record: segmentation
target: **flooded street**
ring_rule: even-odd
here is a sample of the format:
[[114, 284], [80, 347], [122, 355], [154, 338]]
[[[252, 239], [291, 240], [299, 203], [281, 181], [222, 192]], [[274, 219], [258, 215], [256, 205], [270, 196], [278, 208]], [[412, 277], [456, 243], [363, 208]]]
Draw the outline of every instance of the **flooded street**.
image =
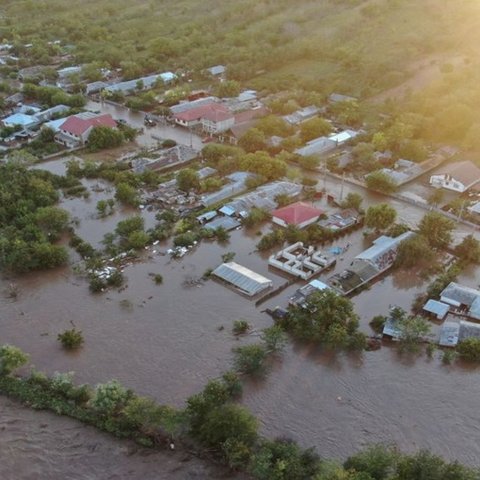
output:
[[136, 142], [143, 147], [156, 146], [159, 141], [167, 139], [175, 140], [177, 143], [191, 146], [196, 149], [200, 150], [203, 146], [201, 138], [185, 129], [177, 126], [169, 125], [159, 125], [152, 127], [144, 127], [144, 114], [142, 113], [133, 111], [125, 107], [108, 103], [101, 103], [89, 100], [86, 105], [86, 109], [104, 114], [109, 114], [116, 120], [122, 119], [127, 121], [130, 126], [137, 128], [144, 128], [143, 133], [136, 137]]
[[[19, 297], [14, 301], [3, 296], [0, 305], [0, 343], [13, 343], [30, 354], [33, 366], [48, 373], [74, 371], [76, 381], [94, 384], [116, 378], [139, 394], [152, 396], [162, 403], [182, 406], [186, 397], [200, 390], [208, 380], [231, 368], [232, 347], [257, 340], [261, 329], [271, 325], [273, 320], [261, 310], [278, 305], [285, 306], [289, 297], [302, 283], [296, 283], [257, 308], [254, 303], [213, 280], [194, 287], [185, 286], [185, 280], [200, 278], [205, 271], [221, 263], [221, 254], [235, 252], [235, 261], [273, 280], [274, 288], [286, 282], [282, 274], [268, 267], [267, 256], [253, 252], [259, 238], [255, 229], [234, 231], [227, 245], [203, 242], [179, 261], [162, 255], [169, 245], [160, 245], [145, 252], [143, 261], [129, 265], [125, 270], [127, 288], [121, 292], [114, 290], [98, 295], [90, 295], [87, 282], [67, 268], [2, 280], [0, 293], [12, 279], [19, 285]], [[264, 381], [246, 384], [244, 401], [260, 419], [263, 433], [270, 437], [281, 435], [293, 438], [303, 446], [315, 446], [321, 456], [343, 458], [370, 443], [391, 442], [408, 451], [424, 447], [449, 458], [479, 466], [480, 446], [478, 398], [480, 394], [479, 371], [457, 366], [445, 367], [438, 356], [430, 361], [423, 357], [411, 359], [399, 357], [393, 347], [386, 345], [379, 351], [353, 356], [322, 353], [313, 347], [290, 344]], [[28, 478], [74, 478], [144, 479], [217, 478], [197, 462], [184, 464], [166, 458], [165, 454], [139, 452], [129, 455], [132, 447], [65, 418], [24, 409], [0, 397], [2, 435], [0, 439], [0, 477], [5, 479]], [[352, 299], [360, 317], [362, 330], [371, 333], [368, 323], [374, 315], [385, 314], [392, 303], [408, 310], [416, 294], [425, 290], [428, 281], [404, 272], [396, 272], [381, 279]], [[76, 233], [97, 247], [104, 234], [114, 229], [117, 222], [132, 213], [118, 208], [115, 214], [103, 220], [96, 219], [95, 204], [100, 199], [113, 197], [106, 183], [104, 192], [92, 192], [89, 199], [63, 199], [60, 205], [81, 221]], [[353, 245], [338, 261], [335, 271], [343, 270], [354, 256], [370, 245], [360, 230], [336, 241], [335, 246]], [[78, 353], [65, 353], [55, 337], [73, 324], [84, 333], [85, 345]], [[392, 200], [401, 220], [414, 226], [426, 211]], [[239, 340], [231, 334], [232, 322], [240, 318], [247, 319], [253, 326], [253, 333]], [[27, 453], [35, 458], [31, 465], [22, 465], [22, 475], [15, 476], [21, 457]], [[462, 279], [471, 286], [477, 286], [477, 270], [466, 271]], [[327, 190], [339, 196], [341, 188], [340, 182], [327, 179]], [[367, 194], [364, 206], [386, 200], [379, 195]], [[142, 211], [148, 227], [153, 224], [155, 212]], [[461, 225], [455, 235], [457, 241], [471, 231]], [[161, 273], [164, 284], [156, 285], [149, 273]], [[359, 188], [345, 184], [344, 195]], [[47, 168], [60, 168], [58, 160], [49, 163]], [[98, 181], [85, 182], [89, 189]], [[105, 470], [109, 472], [103, 476], [94, 473]]]

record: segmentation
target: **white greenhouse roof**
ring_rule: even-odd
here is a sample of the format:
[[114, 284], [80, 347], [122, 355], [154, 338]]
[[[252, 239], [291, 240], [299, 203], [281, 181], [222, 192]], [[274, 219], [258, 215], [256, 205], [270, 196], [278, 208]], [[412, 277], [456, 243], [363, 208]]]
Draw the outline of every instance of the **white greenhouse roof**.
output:
[[224, 263], [215, 269], [212, 274], [230, 284], [231, 284], [243, 292], [250, 296], [254, 296], [272, 285], [272, 281], [255, 272], [234, 262], [230, 262], [228, 263]]

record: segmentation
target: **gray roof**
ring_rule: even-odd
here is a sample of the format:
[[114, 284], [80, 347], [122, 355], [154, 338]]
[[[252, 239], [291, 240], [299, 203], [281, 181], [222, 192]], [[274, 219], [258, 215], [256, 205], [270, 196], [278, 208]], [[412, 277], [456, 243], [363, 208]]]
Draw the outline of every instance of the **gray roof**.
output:
[[442, 326], [440, 334], [439, 342], [439, 346], [454, 347], [457, 345], [459, 340], [460, 326], [459, 322], [446, 321]]
[[[359, 259], [368, 260], [376, 264], [382, 271], [384, 256], [391, 252], [396, 253], [399, 243], [415, 234], [410, 231], [408, 231], [397, 237], [382, 236], [375, 240], [373, 246], [361, 253], [354, 258]], [[394, 259], [387, 263], [392, 264]]]
[[227, 68], [223, 65], [217, 65], [207, 69], [207, 70], [210, 74], [215, 76], [218, 75], [225, 73], [226, 69]]
[[460, 323], [460, 328], [458, 340], [460, 342], [468, 338], [480, 338], [480, 326], [479, 324], [466, 321], [462, 320]]
[[227, 263], [224, 263], [215, 269], [212, 274], [221, 279], [231, 284], [243, 292], [250, 296], [254, 296], [272, 285], [272, 281], [256, 273], [249, 269], [234, 262]]
[[294, 151], [299, 155], [304, 156], [316, 155], [326, 153], [333, 150], [337, 147], [337, 142], [327, 137], [320, 137], [309, 142], [303, 147]]
[[282, 117], [286, 122], [292, 125], [295, 125], [315, 116], [320, 112], [319, 108], [313, 105], [306, 107], [291, 114]]
[[329, 101], [333, 103], [348, 101], [355, 101], [358, 100], [354, 97], [341, 94], [333, 93], [329, 96]]
[[240, 226], [240, 222], [234, 218], [227, 216], [222, 216], [224, 217], [219, 217], [209, 222], [204, 225], [205, 228], [215, 230], [220, 227], [221, 227], [228, 231], [236, 228]]
[[451, 282], [440, 294], [442, 302], [465, 305], [470, 307], [477, 298], [480, 297], [480, 291], [463, 285], [461, 285], [455, 282]]
[[450, 306], [442, 302], [437, 301], [432, 299], [429, 299], [425, 305], [423, 306], [423, 310], [436, 315], [438, 319], [443, 319], [447, 314], [450, 308]]
[[125, 93], [137, 90], [137, 83], [141, 80], [144, 89], [152, 88], [154, 84], [158, 81], [162, 81], [163, 83], [167, 83], [175, 78], [174, 74], [170, 72], [166, 72], [159, 74], [155, 74], [114, 84], [105, 87], [106, 90], [112, 92], [121, 92]]
[[196, 100], [190, 101], [186, 101], [170, 107], [170, 111], [175, 115], [197, 108], [201, 106], [205, 106], [218, 101], [216, 97], [211, 96], [209, 97], [201, 98]]

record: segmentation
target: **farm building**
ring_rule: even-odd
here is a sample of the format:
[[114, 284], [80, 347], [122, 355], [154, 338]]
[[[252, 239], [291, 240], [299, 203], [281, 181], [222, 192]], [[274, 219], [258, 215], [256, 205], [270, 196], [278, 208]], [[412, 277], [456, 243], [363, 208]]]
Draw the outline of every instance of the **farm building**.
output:
[[213, 275], [238, 289], [243, 293], [249, 296], [254, 296], [272, 286], [272, 281], [256, 273], [249, 269], [234, 262], [227, 263], [224, 263], [215, 269], [212, 273]]

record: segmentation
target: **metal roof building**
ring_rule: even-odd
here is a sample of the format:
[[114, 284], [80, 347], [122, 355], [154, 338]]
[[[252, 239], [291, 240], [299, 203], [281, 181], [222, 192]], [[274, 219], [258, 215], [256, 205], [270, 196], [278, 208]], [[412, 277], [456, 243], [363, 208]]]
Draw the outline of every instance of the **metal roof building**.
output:
[[460, 323], [450, 321], [446, 321], [443, 325], [440, 333], [439, 344], [440, 346], [451, 347], [455, 347], [458, 343], [459, 339], [460, 327]]
[[240, 222], [234, 218], [226, 216], [224, 217], [220, 217], [213, 220], [209, 222], [204, 225], [205, 228], [215, 230], [220, 227], [228, 231], [232, 230], [240, 226]]
[[253, 296], [272, 286], [272, 281], [256, 273], [249, 269], [234, 262], [227, 263], [224, 263], [215, 269], [212, 274], [224, 281], [232, 285], [242, 292], [249, 296]]
[[429, 299], [427, 303], [423, 306], [423, 310], [429, 313], [436, 315], [437, 319], [443, 320], [445, 317], [449, 311], [450, 306], [446, 304], [432, 299]]

